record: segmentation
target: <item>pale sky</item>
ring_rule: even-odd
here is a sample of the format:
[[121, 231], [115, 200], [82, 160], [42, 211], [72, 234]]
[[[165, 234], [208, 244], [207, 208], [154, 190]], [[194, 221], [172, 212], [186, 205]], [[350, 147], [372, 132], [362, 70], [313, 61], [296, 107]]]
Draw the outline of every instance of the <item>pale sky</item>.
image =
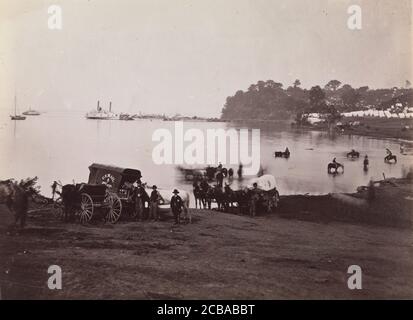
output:
[[[218, 116], [227, 96], [232, 95], [239, 89], [246, 90], [250, 84], [269, 79], [289, 85], [298, 77], [306, 88], [336, 79], [356, 87], [366, 85], [372, 88], [402, 86], [408, 78], [412, 83], [412, 0], [368, 0], [364, 1], [330, 0], [133, 0], [17, 0], [0, 0], [0, 109], [13, 109], [13, 93], [17, 93], [19, 104], [45, 111], [69, 110], [86, 112], [94, 108], [99, 98], [104, 106], [112, 100], [115, 111], [134, 113], [140, 111], [173, 114], [177, 112], [191, 115]], [[347, 26], [347, 7], [356, 3], [362, 7], [362, 30], [350, 30]], [[61, 5], [63, 25], [62, 30], [49, 30], [47, 7], [53, 4]]]

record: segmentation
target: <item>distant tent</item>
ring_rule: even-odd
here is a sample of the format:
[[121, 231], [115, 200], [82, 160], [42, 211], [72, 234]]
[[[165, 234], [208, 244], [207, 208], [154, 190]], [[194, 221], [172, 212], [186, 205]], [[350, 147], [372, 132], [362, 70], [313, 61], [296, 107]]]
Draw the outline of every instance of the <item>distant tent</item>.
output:
[[385, 112], [384, 110], [384, 113], [386, 117], [387, 118], [391, 118], [392, 116], [390, 112], [386, 110]]
[[381, 118], [385, 117], [385, 115], [384, 111], [380, 110], [379, 113], [379, 117]]
[[406, 117], [404, 113], [399, 113], [398, 116], [400, 118], [405, 118]]

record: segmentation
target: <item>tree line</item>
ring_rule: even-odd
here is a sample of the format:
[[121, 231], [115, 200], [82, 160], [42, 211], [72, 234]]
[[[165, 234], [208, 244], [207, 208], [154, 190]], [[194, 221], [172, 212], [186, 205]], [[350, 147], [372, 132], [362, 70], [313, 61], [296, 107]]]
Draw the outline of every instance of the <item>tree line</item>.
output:
[[406, 79], [405, 88], [400, 88], [396, 87], [383, 89], [371, 89], [367, 86], [355, 88], [348, 84], [343, 84], [337, 80], [331, 80], [323, 87], [317, 85], [307, 89], [301, 87], [301, 82], [297, 79], [293, 84], [284, 89], [284, 84], [271, 80], [263, 81], [259, 81], [255, 84], [250, 85], [247, 91], [239, 90], [232, 96], [227, 97], [226, 101], [222, 110], [221, 118], [225, 120], [248, 119], [265, 119], [269, 120], [299, 118], [301, 114], [316, 113], [329, 114], [333, 116], [342, 112], [346, 112], [374, 108], [381, 110], [386, 109], [390, 106], [399, 102], [404, 106], [413, 107], [413, 91], [410, 82]]

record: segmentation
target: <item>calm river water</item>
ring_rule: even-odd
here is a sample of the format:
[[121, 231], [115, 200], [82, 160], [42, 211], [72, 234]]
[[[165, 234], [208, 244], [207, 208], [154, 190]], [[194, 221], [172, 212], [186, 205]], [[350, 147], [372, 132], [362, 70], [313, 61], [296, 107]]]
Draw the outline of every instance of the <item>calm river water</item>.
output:
[[[12, 121], [7, 117], [0, 117], [0, 179], [38, 176], [43, 195], [50, 195], [50, 186], [55, 179], [64, 183], [79, 182], [87, 182], [89, 172], [87, 167], [94, 162], [141, 169], [145, 181], [163, 188], [177, 187], [192, 190], [191, 183], [182, 182], [173, 165], [156, 165], [152, 160], [152, 150], [157, 143], [152, 141], [152, 134], [155, 129], [166, 128], [173, 130], [174, 122], [151, 120], [122, 121], [86, 120], [83, 114], [49, 112], [36, 117], [29, 117], [24, 121]], [[399, 154], [399, 142], [358, 136], [337, 136], [333, 138], [322, 132], [310, 131], [299, 132], [292, 130], [287, 124], [267, 124], [242, 125], [241, 127], [261, 128], [261, 162], [266, 172], [274, 175], [281, 195], [302, 193], [321, 194], [332, 192], [354, 192], [357, 186], [367, 184], [370, 179], [381, 179], [383, 173], [388, 177], [400, 177], [412, 162], [413, 157]], [[241, 126], [233, 123], [185, 122], [184, 128], [197, 128], [204, 130], [211, 128], [237, 128]], [[341, 175], [327, 175], [326, 165], [334, 158], [345, 165], [345, 173]], [[397, 165], [384, 164], [385, 148], [390, 148], [399, 158]], [[284, 150], [287, 146], [292, 154], [289, 159], [273, 158], [274, 150]], [[345, 153], [354, 148], [362, 153], [360, 159], [353, 161], [346, 159]], [[366, 153], [370, 159], [370, 169], [366, 174], [363, 170], [362, 161]]]

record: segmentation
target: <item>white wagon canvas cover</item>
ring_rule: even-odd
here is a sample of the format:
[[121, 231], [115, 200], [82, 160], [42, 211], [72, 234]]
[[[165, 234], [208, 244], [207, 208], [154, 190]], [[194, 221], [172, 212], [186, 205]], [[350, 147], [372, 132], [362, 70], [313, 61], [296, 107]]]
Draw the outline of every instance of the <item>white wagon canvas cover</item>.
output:
[[252, 188], [254, 183], [257, 183], [259, 189], [261, 189], [265, 191], [269, 191], [275, 189], [276, 187], [276, 183], [274, 175], [266, 174], [260, 177], [251, 179], [249, 182], [248, 187], [251, 188]]

